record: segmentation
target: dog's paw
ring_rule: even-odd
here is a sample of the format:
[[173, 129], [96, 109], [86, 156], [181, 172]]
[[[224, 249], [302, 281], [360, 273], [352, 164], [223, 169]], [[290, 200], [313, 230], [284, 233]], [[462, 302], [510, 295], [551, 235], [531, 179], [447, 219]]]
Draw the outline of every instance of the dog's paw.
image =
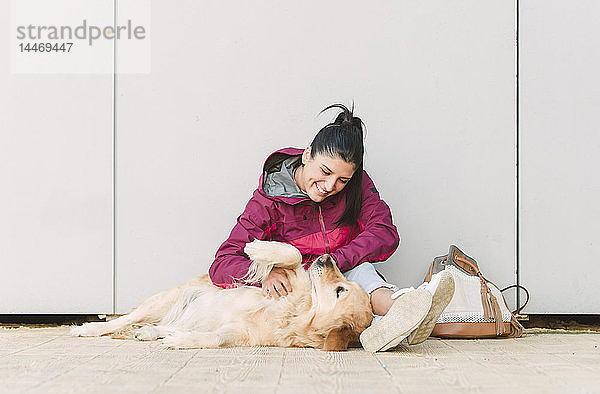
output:
[[166, 336], [165, 338], [161, 340], [161, 343], [170, 349], [186, 349], [193, 348], [199, 346], [194, 346], [195, 340], [194, 342], [190, 332], [178, 331]]
[[161, 341], [163, 345], [170, 349], [181, 349], [204, 348], [218, 348], [221, 344], [221, 338], [217, 335], [209, 333], [203, 333], [183, 331], [176, 331], [167, 336]]
[[102, 328], [103, 322], [96, 322], [92, 323], [86, 323], [80, 326], [72, 326], [70, 330], [70, 335], [78, 337], [89, 337], [100, 336], [104, 334]]
[[134, 336], [137, 340], [144, 341], [153, 341], [158, 339], [159, 337], [160, 331], [157, 326], [153, 326], [147, 325], [149, 326], [144, 326], [134, 331]]
[[246, 244], [244, 251], [252, 261], [261, 261], [269, 263], [277, 262], [276, 266], [282, 266], [286, 268], [294, 268], [302, 263], [302, 256], [297, 248], [289, 244], [273, 241], [268, 241], [254, 240], [254, 241]]

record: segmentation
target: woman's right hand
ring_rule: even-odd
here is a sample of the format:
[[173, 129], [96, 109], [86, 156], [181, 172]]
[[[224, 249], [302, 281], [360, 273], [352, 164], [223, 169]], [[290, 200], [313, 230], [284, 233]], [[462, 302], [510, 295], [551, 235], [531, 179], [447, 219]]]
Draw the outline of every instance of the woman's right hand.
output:
[[288, 295], [293, 290], [290, 283], [289, 279], [289, 275], [295, 275], [295, 272], [293, 270], [282, 268], [277, 267], [273, 268], [262, 283], [262, 292], [265, 297], [271, 297], [276, 299], [282, 296]]

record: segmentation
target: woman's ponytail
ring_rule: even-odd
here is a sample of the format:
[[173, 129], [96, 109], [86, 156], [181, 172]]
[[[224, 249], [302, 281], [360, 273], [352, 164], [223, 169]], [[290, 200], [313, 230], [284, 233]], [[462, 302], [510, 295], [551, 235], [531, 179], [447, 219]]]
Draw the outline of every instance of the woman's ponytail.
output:
[[333, 104], [323, 109], [320, 114], [332, 108], [338, 108], [342, 110], [337, 116], [334, 122], [327, 125], [318, 132], [311, 144], [311, 156], [313, 157], [318, 154], [326, 154], [332, 157], [338, 157], [347, 162], [355, 165], [355, 172], [345, 187], [346, 197], [346, 203], [344, 211], [335, 225], [357, 226], [362, 204], [363, 160], [364, 153], [363, 134], [363, 128], [364, 124], [361, 119], [353, 115], [354, 105], [351, 110], [341, 104]]

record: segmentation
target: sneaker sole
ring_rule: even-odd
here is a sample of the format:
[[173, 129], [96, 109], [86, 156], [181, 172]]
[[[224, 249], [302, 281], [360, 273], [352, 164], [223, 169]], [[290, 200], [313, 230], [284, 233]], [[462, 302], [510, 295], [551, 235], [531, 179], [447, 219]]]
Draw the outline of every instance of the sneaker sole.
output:
[[401, 296], [396, 300], [386, 315], [362, 332], [360, 336], [360, 341], [364, 349], [369, 352], [375, 352], [379, 351], [398, 338], [405, 337], [421, 323], [430, 309], [432, 301], [432, 297], [430, 293], [422, 289], [417, 289]]
[[424, 320], [415, 331], [408, 336], [408, 345], [414, 345], [424, 342], [430, 335], [433, 330], [435, 325], [441, 314], [450, 302], [454, 294], [455, 288], [455, 283], [452, 274], [444, 270], [444, 275], [440, 278], [440, 282], [437, 287], [432, 299], [432, 305]]

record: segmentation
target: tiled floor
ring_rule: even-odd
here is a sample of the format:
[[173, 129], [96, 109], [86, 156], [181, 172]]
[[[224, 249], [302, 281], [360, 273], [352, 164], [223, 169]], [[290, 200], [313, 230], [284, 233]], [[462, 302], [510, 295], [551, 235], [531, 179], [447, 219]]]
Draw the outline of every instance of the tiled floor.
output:
[[431, 339], [420, 345], [399, 347], [391, 352], [369, 354], [360, 349], [352, 349], [347, 352], [327, 352], [311, 349], [249, 348], [178, 350], [167, 350], [158, 343], [117, 340], [106, 338], [74, 338], [69, 336], [67, 327], [0, 329], [0, 392], [167, 392], [236, 392], [251, 393], [296, 392], [304, 394], [315, 392], [405, 393], [498, 392], [561, 393], [600, 392], [600, 333], [586, 333], [532, 332], [526, 338], [494, 340], [441, 340]]

